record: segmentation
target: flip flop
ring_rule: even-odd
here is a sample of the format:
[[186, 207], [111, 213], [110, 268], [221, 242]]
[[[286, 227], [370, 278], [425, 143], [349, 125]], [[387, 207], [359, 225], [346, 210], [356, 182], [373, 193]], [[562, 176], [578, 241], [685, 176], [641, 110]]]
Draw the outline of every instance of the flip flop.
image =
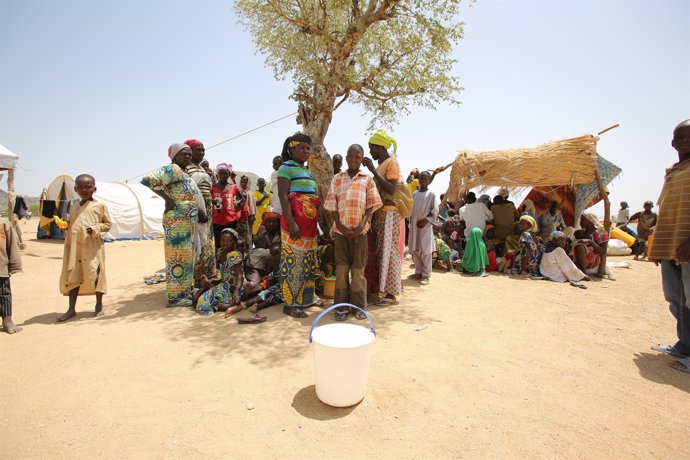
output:
[[334, 320], [339, 321], [345, 321], [347, 318], [349, 312], [346, 308], [342, 310], [336, 310], [334, 313]]
[[570, 285], [574, 287], [576, 287], [582, 289], [588, 289], [588, 287], [583, 284], [575, 282], [570, 282]]
[[690, 373], [690, 358], [686, 358], [684, 359], [676, 360], [676, 361], [669, 363], [668, 363], [671, 368], [678, 370], [682, 372], [689, 373]]
[[355, 314], [355, 318], [359, 320], [362, 320], [367, 319], [367, 316], [365, 312], [358, 310], [357, 311]]
[[239, 324], [257, 324], [266, 321], [267, 317], [263, 316], [261, 316], [255, 315], [257, 316], [249, 317], [245, 317], [237, 318], [238, 325]]
[[683, 354], [677, 351], [672, 345], [664, 344], [657, 344], [649, 348], [655, 351], [671, 356], [679, 358], [689, 358], [689, 356]]
[[394, 300], [386, 297], [383, 297], [376, 299], [377, 300], [373, 303], [377, 306], [382, 306], [397, 305], [397, 300]]

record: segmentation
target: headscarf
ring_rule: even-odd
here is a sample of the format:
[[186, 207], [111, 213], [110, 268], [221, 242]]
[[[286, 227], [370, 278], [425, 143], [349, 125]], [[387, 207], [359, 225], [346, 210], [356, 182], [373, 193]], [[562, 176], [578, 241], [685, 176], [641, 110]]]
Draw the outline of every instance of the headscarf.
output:
[[523, 200], [523, 202], [525, 208], [524, 212], [532, 216], [532, 217], [536, 216], [536, 209], [534, 204], [532, 200], [528, 199]]
[[189, 139], [184, 141], [184, 144], [188, 145], [191, 148], [195, 147], [195, 146], [203, 144], [203, 142], [197, 139]]
[[526, 215], [522, 215], [519, 220], [528, 222], [530, 224], [530, 228], [527, 231], [535, 233], [538, 231], [538, 227], [536, 222], [534, 218], [532, 216]]
[[378, 145], [383, 147], [388, 150], [393, 145], [393, 151], [392, 155], [396, 156], [397, 150], [397, 143], [395, 139], [387, 134], [384, 129], [378, 129], [370, 138], [368, 142], [369, 144]]
[[[256, 206], [255, 201], [253, 195], [250, 191], [251, 187], [251, 179], [245, 175], [241, 175], [239, 183], [239, 187], [242, 191], [246, 193], [247, 200], [247, 204], [249, 208], [250, 215], [256, 215]], [[247, 184], [246, 188], [242, 188], [242, 178], [247, 178]]]
[[565, 238], [566, 237], [565, 233], [561, 231], [555, 230], [556, 231], [552, 231], [548, 237], [548, 241], [553, 241], [561, 237]]
[[216, 171], [225, 170], [229, 172], [231, 172], [232, 171], [231, 166], [225, 163], [221, 163], [217, 165], [216, 170]]
[[231, 228], [226, 228], [221, 231], [221, 237], [223, 233], [229, 233], [233, 235], [235, 239], [236, 242], [239, 242], [240, 238], [239, 235], [236, 230], [235, 230]]
[[276, 219], [280, 219], [281, 217], [281, 215], [277, 213], [273, 212], [266, 212], [263, 214], [263, 218], [262, 223], [264, 223], [269, 219], [273, 218]]
[[468, 272], [473, 273], [482, 272], [489, 263], [487, 249], [482, 236], [482, 230], [476, 227], [470, 231], [461, 263], [463, 268]]
[[597, 218], [593, 213], [589, 212], [586, 212], [581, 215], [585, 218], [585, 219], [592, 223], [596, 229], [602, 229], [603, 227], [599, 220]]
[[501, 187], [498, 191], [498, 193], [497, 194], [501, 196], [505, 199], [507, 199], [509, 196], [509, 192], [507, 188], [505, 187]]
[[483, 203], [489, 207], [491, 203], [491, 197], [487, 194], [483, 194], [478, 198], [477, 198], [476, 202]]
[[174, 143], [169, 147], [168, 151], [168, 155], [171, 161], [173, 161], [176, 156], [184, 150], [187, 149], [191, 154], [191, 148], [187, 145], [183, 143]]

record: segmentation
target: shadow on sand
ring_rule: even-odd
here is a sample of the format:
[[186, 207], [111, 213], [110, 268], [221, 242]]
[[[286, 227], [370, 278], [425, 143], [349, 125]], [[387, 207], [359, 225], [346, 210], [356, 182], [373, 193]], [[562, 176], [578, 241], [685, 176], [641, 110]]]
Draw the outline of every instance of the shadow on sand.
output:
[[685, 373], [671, 368], [668, 364], [676, 360], [676, 358], [657, 353], [636, 353], [633, 361], [637, 366], [641, 376], [650, 381], [664, 385], [668, 385], [673, 386], [687, 393], [690, 393], [690, 374]]
[[[134, 283], [114, 289], [118, 294], [104, 297], [104, 317], [93, 318], [92, 297], [80, 297], [77, 303], [77, 320], [89, 319], [88, 323], [102, 327], [108, 327], [116, 323], [147, 321], [156, 324], [156, 328], [167, 340], [184, 343], [204, 354], [193, 364], [198, 365], [210, 359], [220, 362], [234, 355], [242, 356], [260, 368], [270, 368], [282, 366], [300, 359], [309, 349], [308, 335], [313, 322], [321, 311], [332, 304], [327, 299], [322, 307], [311, 307], [303, 310], [308, 314], [308, 318], [296, 319], [282, 313], [282, 304], [262, 310], [260, 314], [268, 319], [259, 324], [237, 324], [237, 317], [251, 316], [247, 311], [226, 319], [223, 313], [206, 316], [199, 315], [190, 308], [166, 308], [165, 284], [149, 285]], [[378, 336], [385, 336], [394, 324], [401, 323], [413, 326], [437, 321], [423, 313], [423, 309], [417, 307], [422, 291], [407, 287], [399, 305], [383, 306], [371, 306], [368, 310], [372, 316]], [[22, 324], [54, 324], [63, 311], [39, 315], [27, 320]], [[319, 325], [333, 323], [333, 316], [329, 314], [320, 320]], [[366, 320], [359, 321], [350, 317], [349, 322], [368, 327]]]
[[315, 385], [310, 385], [298, 391], [293, 398], [292, 407], [303, 416], [312, 420], [325, 421], [338, 419], [348, 416], [360, 403], [351, 406], [342, 408], [329, 406], [319, 400], [316, 394]]

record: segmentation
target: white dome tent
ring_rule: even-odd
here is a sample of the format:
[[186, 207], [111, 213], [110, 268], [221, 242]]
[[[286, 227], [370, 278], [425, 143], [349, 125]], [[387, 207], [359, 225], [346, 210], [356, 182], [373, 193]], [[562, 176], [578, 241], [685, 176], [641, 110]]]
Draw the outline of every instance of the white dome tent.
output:
[[[115, 182], [96, 182], [97, 190], [93, 198], [106, 204], [113, 226], [105, 238], [106, 241], [148, 239], [163, 236], [162, 218], [165, 207], [165, 201], [148, 188], [140, 184], [131, 184]], [[74, 188], [74, 179], [66, 175], [62, 175], [55, 178], [45, 190], [42, 199], [57, 202], [57, 209], [62, 209], [61, 204], [79, 199]]]

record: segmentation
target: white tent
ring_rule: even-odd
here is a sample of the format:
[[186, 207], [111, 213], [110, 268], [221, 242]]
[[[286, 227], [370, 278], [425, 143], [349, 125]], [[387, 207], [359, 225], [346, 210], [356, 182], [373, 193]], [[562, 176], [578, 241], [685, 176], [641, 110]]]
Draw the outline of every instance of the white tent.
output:
[[7, 179], [8, 205], [8, 211], [7, 215], [11, 217], [15, 203], [14, 184], [14, 171], [19, 157], [8, 149], [2, 145], [0, 145], [0, 171], [6, 170], [8, 173]]
[[[140, 184], [130, 184], [115, 182], [96, 182], [97, 191], [94, 195], [94, 199], [106, 203], [113, 225], [105, 240], [146, 239], [163, 236], [162, 218], [165, 207], [165, 201], [146, 187]], [[63, 175], [55, 178], [47, 188], [45, 192], [45, 199], [57, 201], [64, 200], [70, 201], [79, 199], [74, 189], [74, 179], [69, 176]]]

